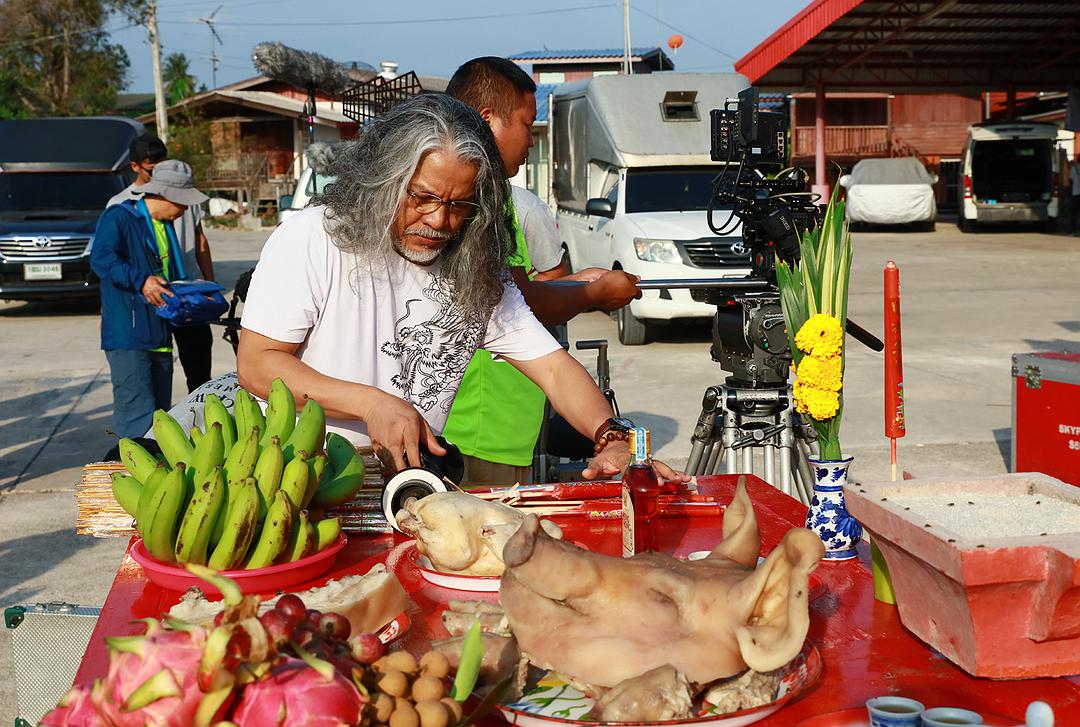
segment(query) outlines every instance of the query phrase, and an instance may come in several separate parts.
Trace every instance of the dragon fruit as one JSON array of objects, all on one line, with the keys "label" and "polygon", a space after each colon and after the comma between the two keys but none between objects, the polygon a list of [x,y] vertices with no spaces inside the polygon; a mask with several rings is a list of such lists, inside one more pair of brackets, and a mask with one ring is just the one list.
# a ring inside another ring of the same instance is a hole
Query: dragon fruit
[{"label": "dragon fruit", "polygon": [[291,727],[336,727],[360,723],[362,711],[366,701],[351,681],[335,669],[319,671],[300,659],[283,656],[266,677],[245,686],[231,721],[240,727],[267,727],[287,724]]},{"label": "dragon fruit", "polygon": [[96,680],[91,684],[83,684],[71,688],[60,701],[57,707],[46,715],[39,724],[43,727],[96,727],[103,723],[101,718],[92,701],[92,691],[101,689],[102,685],[101,680]]}]

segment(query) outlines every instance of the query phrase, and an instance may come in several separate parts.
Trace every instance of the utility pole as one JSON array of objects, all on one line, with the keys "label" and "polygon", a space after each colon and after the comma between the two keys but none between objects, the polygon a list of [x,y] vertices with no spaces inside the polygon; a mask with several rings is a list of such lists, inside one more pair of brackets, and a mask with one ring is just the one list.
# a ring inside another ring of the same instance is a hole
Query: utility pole
[{"label": "utility pole", "polygon": [[155,97],[157,136],[163,141],[167,141],[168,131],[167,109],[165,99],[161,71],[160,46],[156,14],[156,0],[150,0],[148,7],[148,30],[152,53],[152,61]]},{"label": "utility pole", "polygon": [[624,73],[628,75],[632,74],[631,49],[630,18],[630,0],[623,0],[623,15],[624,37]]}]

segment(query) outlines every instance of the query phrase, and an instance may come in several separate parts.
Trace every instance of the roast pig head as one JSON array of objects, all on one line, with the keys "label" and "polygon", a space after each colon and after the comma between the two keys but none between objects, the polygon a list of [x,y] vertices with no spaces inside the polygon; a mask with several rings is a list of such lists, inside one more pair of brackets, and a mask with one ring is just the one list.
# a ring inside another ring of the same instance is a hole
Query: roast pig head
[{"label": "roast pig head", "polygon": [[[418,551],[426,555],[436,569],[444,572],[477,576],[498,576],[504,571],[501,556],[505,544],[523,521],[523,514],[505,504],[483,500],[468,493],[454,491],[431,494],[420,499],[409,499],[395,517],[400,529],[416,539]],[[543,520],[542,527],[551,537],[561,538],[561,530],[553,523]]]},{"label": "roast pig head", "polygon": [[742,479],[723,520],[723,542],[705,559],[687,562],[659,553],[645,553],[626,559],[591,552],[546,535],[535,516],[528,516],[506,544],[500,599],[523,655],[533,663],[597,688],[606,688],[670,663],[692,683],[703,684],[746,670],[769,671],[785,665],[800,652],[809,627],[808,578],[825,552],[820,538],[804,528],[791,529],[760,566],[756,566],[760,540],[753,508]]}]

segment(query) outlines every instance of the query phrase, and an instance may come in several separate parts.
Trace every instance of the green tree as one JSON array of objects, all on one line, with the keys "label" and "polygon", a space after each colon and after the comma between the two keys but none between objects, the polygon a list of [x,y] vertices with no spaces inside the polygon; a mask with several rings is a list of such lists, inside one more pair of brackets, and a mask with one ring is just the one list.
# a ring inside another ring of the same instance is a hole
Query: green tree
[{"label": "green tree", "polygon": [[163,75],[163,81],[167,98],[169,105],[173,105],[195,93],[197,80],[190,72],[190,62],[184,53],[171,53],[166,57]]},{"label": "green tree", "polygon": [[110,43],[104,24],[108,18],[110,6],[103,0],[4,0],[0,5],[0,117],[88,115],[108,111],[114,106],[118,92],[127,86],[126,75],[130,64],[127,54],[121,46]]},{"label": "green tree", "polygon": [[212,147],[210,123],[196,111],[186,108],[182,108],[170,114],[170,121],[168,147],[170,157],[187,162],[192,168],[196,183],[207,178],[212,159]]}]

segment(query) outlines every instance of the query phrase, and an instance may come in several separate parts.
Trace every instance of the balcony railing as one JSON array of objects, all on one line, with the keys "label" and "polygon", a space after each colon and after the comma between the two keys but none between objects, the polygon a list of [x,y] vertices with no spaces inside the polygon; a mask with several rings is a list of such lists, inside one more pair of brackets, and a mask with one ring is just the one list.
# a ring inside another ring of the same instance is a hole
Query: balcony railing
[{"label": "balcony railing", "polygon": [[[827,126],[825,130],[825,156],[848,155],[888,155],[890,147],[889,126]],[[805,126],[794,128],[792,155],[802,157],[814,156],[816,152],[816,143],[815,126]]]}]

